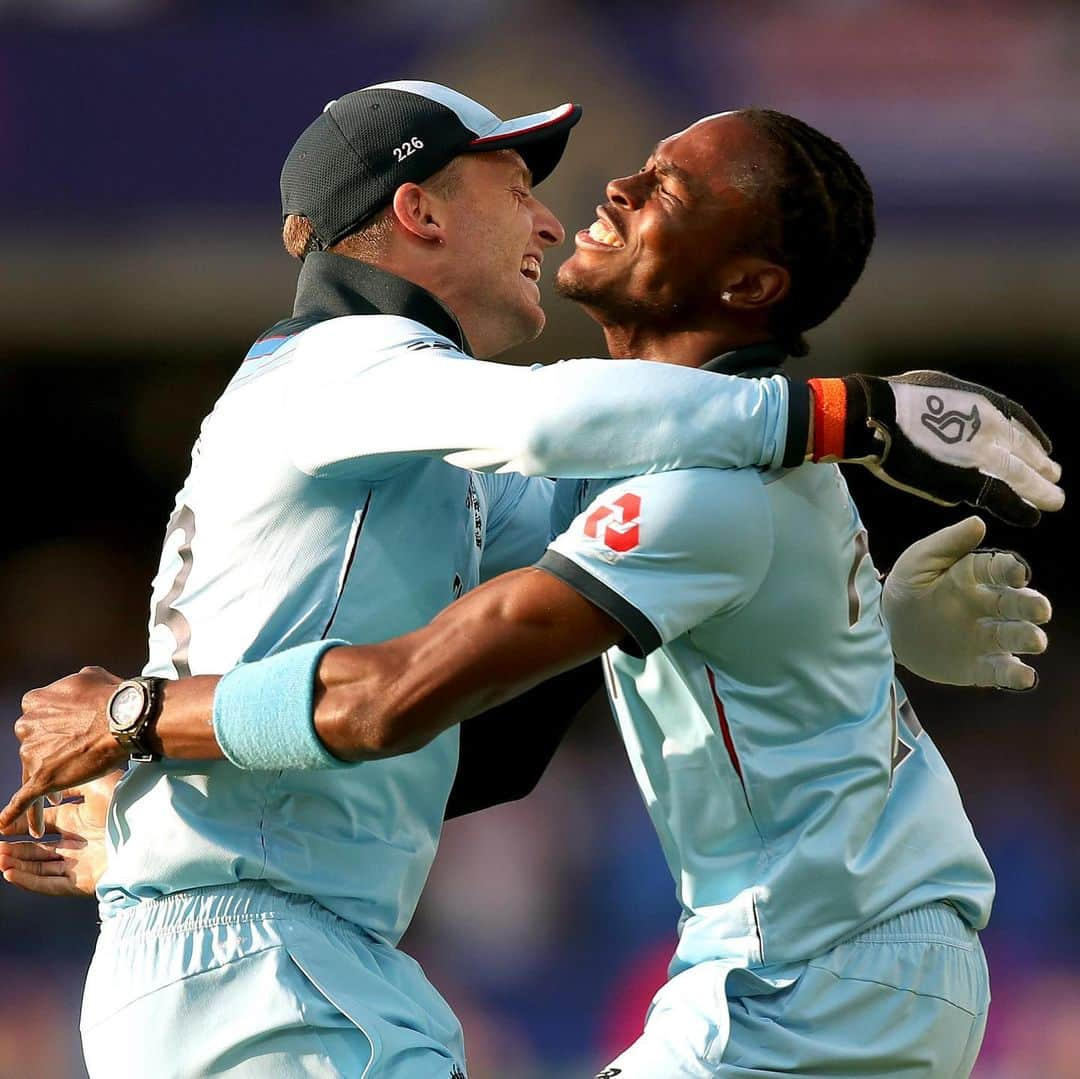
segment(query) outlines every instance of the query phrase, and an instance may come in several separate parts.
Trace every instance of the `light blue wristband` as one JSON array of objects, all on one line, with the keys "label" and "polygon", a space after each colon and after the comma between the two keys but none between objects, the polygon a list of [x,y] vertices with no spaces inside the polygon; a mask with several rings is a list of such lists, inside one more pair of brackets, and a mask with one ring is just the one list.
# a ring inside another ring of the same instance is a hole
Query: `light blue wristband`
[{"label": "light blue wristband", "polygon": [[226,674],[218,683],[213,703],[213,725],[218,744],[229,761],[244,770],[305,770],[347,767],[350,763],[333,756],[317,736],[314,725],[314,682],[319,663],[326,650],[350,643],[331,639],[305,644],[258,661],[239,665]]}]

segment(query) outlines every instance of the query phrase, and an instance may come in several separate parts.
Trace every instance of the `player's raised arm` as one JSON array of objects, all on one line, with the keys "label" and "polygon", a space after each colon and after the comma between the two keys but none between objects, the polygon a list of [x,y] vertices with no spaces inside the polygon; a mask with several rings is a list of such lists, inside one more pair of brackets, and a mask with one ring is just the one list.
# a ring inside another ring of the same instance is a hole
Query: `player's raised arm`
[{"label": "player's raised arm", "polygon": [[414,455],[439,456],[463,467],[559,477],[607,477],[693,467],[793,467],[808,459],[851,461],[865,465],[886,482],[945,505],[963,502],[982,507],[1012,523],[1034,525],[1041,511],[1058,510],[1064,501],[1049,440],[1023,407],[989,389],[935,372],[918,372],[889,379],[866,376],[799,382],[779,377],[750,379],[648,361],[575,360],[529,369],[470,359],[436,336],[418,331],[414,349],[399,341],[384,361],[357,365],[351,357],[351,336],[370,326],[370,319],[336,319],[306,332],[312,362],[295,365],[305,375],[289,388],[284,432],[298,467],[312,475],[391,471]]},{"label": "player's raised arm", "polygon": [[[570,478],[623,475],[692,466],[771,468],[801,462],[806,454],[810,397],[805,384],[791,394],[785,378],[747,379],[642,361],[572,360],[544,367],[524,368],[469,358],[447,341],[404,319],[386,320],[400,335],[374,362],[357,362],[355,353],[370,352],[371,318],[335,319],[306,332],[294,365],[296,376],[286,389],[286,437],[297,465],[310,475],[331,475],[389,467],[414,456],[439,456],[465,468]],[[788,420],[791,400],[797,399],[795,423]]]}]

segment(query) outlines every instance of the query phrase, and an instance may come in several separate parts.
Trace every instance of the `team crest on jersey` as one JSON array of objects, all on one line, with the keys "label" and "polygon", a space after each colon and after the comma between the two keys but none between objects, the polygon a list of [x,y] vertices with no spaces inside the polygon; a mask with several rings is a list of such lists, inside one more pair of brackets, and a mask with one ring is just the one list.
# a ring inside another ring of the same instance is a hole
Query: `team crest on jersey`
[{"label": "team crest on jersey", "polygon": [[610,504],[597,507],[587,518],[584,525],[584,533],[587,538],[600,539],[610,550],[620,553],[625,553],[637,547],[640,542],[640,531],[639,520],[641,512],[641,496],[627,492]]}]

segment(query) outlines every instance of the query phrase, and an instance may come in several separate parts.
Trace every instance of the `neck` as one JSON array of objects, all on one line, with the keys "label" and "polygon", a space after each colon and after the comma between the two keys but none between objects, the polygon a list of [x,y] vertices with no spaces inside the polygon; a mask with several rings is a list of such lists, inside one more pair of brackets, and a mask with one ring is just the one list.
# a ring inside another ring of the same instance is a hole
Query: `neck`
[{"label": "neck", "polygon": [[771,336],[765,330],[730,327],[701,330],[681,330],[638,325],[603,325],[603,330],[610,356],[614,359],[635,358],[684,366],[699,367],[718,355],[740,348],[769,341]]},{"label": "neck", "polygon": [[507,342],[504,324],[494,317],[490,306],[478,306],[468,287],[470,277],[462,272],[459,264],[438,257],[438,253],[424,248],[418,258],[416,250],[408,249],[401,251],[392,244],[376,263],[380,268],[405,279],[422,288],[439,300],[453,315],[460,325],[471,347],[471,354],[478,358],[487,359],[498,355],[519,341]]}]

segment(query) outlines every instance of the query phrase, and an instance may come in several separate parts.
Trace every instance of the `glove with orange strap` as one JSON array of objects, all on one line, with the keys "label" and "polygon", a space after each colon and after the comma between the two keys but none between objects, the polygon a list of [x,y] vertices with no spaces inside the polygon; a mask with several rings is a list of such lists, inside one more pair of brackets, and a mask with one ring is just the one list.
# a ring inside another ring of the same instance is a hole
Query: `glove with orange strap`
[{"label": "glove with orange strap", "polygon": [[809,380],[813,401],[812,460],[861,463],[886,483],[942,505],[963,503],[982,508],[1013,525],[1035,526],[1043,511],[1059,510],[1065,497],[1057,483],[1062,469],[1050,456],[1051,442],[1023,406],[990,389],[937,371],[917,371],[886,378],[863,375]]}]

